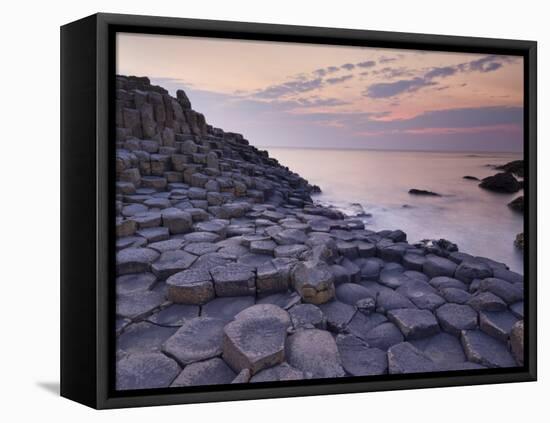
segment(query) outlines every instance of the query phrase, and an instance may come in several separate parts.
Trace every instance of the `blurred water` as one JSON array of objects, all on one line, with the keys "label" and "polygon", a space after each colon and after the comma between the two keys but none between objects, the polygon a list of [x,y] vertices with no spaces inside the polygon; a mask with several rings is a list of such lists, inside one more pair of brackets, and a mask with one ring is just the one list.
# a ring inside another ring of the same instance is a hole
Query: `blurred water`
[{"label": "blurred water", "polygon": [[[479,188],[477,181],[465,180],[462,176],[469,175],[481,178],[497,173],[490,165],[502,164],[523,157],[518,153],[476,153],[342,150],[268,148],[270,155],[312,183],[320,186],[323,193],[315,197],[316,202],[333,205],[350,214],[357,213],[358,207],[354,203],[360,204],[372,217],[364,219],[368,228],[373,230],[390,229],[401,229],[407,232],[409,243],[425,239],[445,238],[457,244],[460,250],[470,254],[484,256],[507,264],[512,270],[523,273],[523,255],[513,244],[516,235],[523,230],[523,216],[509,208],[507,204],[522,193],[510,194],[493,193]],[[443,197],[421,197],[408,194],[410,188],[424,189],[439,193]]]}]

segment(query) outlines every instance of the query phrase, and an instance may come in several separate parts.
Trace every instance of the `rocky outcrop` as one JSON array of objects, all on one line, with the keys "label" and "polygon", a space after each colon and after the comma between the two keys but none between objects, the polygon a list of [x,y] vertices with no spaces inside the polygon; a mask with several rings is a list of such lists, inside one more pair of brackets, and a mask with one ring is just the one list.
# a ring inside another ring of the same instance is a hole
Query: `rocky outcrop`
[{"label": "rocky outcrop", "polygon": [[519,196],[508,204],[508,206],[513,210],[522,213],[524,212],[524,196]]},{"label": "rocky outcrop", "polygon": [[315,203],[311,196],[319,190],[251,144],[242,136],[209,126],[203,115],[193,110],[189,99],[181,89],[174,98],[144,78],[117,77],[116,199],[117,227],[116,284],[117,388],[125,389],[241,383],[514,366],[523,361],[523,293],[523,278],[499,263],[459,252],[456,245],[443,239],[410,245],[404,232],[399,230],[371,231],[360,220]]},{"label": "rocky outcrop", "polygon": [[509,193],[514,193],[518,191],[522,188],[522,184],[510,173],[502,172],[485,178],[480,182],[479,186],[485,189],[496,192]]},{"label": "rocky outcrop", "polygon": [[413,188],[408,191],[408,193],[412,195],[423,196],[440,196],[442,195],[428,190],[417,189]]},{"label": "rocky outcrop", "polygon": [[506,172],[514,174],[519,177],[523,178],[524,176],[524,161],[522,160],[514,160],[516,161],[509,162],[503,165],[498,166],[494,167],[498,170],[502,170]]}]

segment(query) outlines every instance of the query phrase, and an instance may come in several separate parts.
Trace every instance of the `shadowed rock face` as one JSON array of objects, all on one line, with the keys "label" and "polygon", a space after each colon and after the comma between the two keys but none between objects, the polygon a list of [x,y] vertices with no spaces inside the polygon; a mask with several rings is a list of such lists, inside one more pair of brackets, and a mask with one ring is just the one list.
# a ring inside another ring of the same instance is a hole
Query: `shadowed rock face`
[{"label": "shadowed rock face", "polygon": [[505,265],[458,251],[454,243],[444,240],[416,245],[408,244],[405,232],[393,229],[376,232],[366,229],[362,220],[348,217],[338,210],[315,204],[311,197],[318,189],[237,134],[209,126],[203,115],[193,110],[185,92],[178,91],[176,99],[144,78],[118,76],[117,80],[116,129],[116,282],[117,389],[130,389],[258,382],[504,367],[519,365],[523,359],[523,276],[508,270]]},{"label": "shadowed rock face", "polygon": [[482,188],[493,191],[497,192],[510,193],[514,193],[520,190],[522,186],[518,180],[510,173],[501,172],[495,175],[484,178],[479,185]]}]

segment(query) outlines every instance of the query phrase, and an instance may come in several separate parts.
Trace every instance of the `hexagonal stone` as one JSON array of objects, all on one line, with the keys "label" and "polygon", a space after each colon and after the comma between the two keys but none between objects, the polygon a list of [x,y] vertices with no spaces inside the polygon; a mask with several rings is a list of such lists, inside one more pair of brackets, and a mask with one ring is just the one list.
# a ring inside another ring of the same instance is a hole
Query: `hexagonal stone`
[{"label": "hexagonal stone", "polygon": [[250,252],[256,254],[261,254],[272,255],[277,245],[274,241],[267,239],[259,240],[250,242]]},{"label": "hexagonal stone", "polygon": [[412,341],[411,344],[422,351],[442,370],[448,369],[449,370],[455,369],[467,360],[459,339],[452,335],[445,332],[441,332],[433,336]]},{"label": "hexagonal stone", "polygon": [[479,314],[479,325],[481,330],[487,334],[501,340],[502,342],[507,342],[513,326],[519,320],[511,312],[507,311],[490,312],[486,311],[481,311]]},{"label": "hexagonal stone", "polygon": [[222,353],[223,327],[225,323],[224,320],[205,317],[197,317],[187,321],[178,329],[176,333],[172,336],[163,344],[162,349],[166,354],[175,359],[180,363],[184,365],[218,356]]},{"label": "hexagonal stone", "polygon": [[412,302],[420,309],[428,310],[432,311],[436,309],[446,303],[445,299],[440,296],[436,294],[422,294],[411,298]]},{"label": "hexagonal stone", "polygon": [[362,279],[377,281],[379,277],[382,266],[379,261],[374,258],[370,258],[365,261],[360,267]]},{"label": "hexagonal stone", "polygon": [[283,272],[281,272],[276,268],[272,262],[266,262],[257,268],[256,288],[258,295],[264,295],[288,290],[288,277],[285,278]]},{"label": "hexagonal stone", "polygon": [[429,280],[430,285],[440,290],[448,288],[452,288],[461,289],[465,291],[468,291],[468,286],[464,283],[454,278],[443,276],[439,276]]},{"label": "hexagonal stone", "polygon": [[395,244],[394,245],[390,245],[380,249],[379,255],[384,261],[391,262],[401,263],[404,255],[405,255],[409,245]]},{"label": "hexagonal stone", "polygon": [[336,287],[336,296],[340,301],[351,305],[356,305],[357,301],[367,297],[371,297],[370,291],[366,288],[364,286],[352,283],[345,283]]},{"label": "hexagonal stone", "polygon": [[169,239],[170,234],[168,229],[163,227],[150,227],[148,228],[141,229],[136,232],[136,234],[144,238],[149,242],[157,242]]},{"label": "hexagonal stone", "polygon": [[338,241],[336,244],[336,248],[337,248],[339,254],[350,259],[354,259],[358,257],[358,249],[355,243],[351,242],[342,241]]},{"label": "hexagonal stone", "polygon": [[461,341],[467,357],[471,361],[480,364],[484,366],[493,368],[498,367],[514,367],[517,365],[513,357],[504,343],[478,330],[466,330],[461,332]]},{"label": "hexagonal stone", "polygon": [[246,254],[238,256],[238,263],[242,265],[251,267],[252,268],[257,268],[266,263],[272,261],[272,256],[268,255],[259,254],[255,254],[249,253],[251,254]]},{"label": "hexagonal stone", "polygon": [[181,239],[174,238],[170,239],[149,244],[148,247],[157,251],[161,253],[172,250],[178,250],[186,243]]},{"label": "hexagonal stone", "polygon": [[401,262],[406,269],[414,270],[418,271],[422,271],[424,263],[425,263],[426,259],[423,255],[417,254],[406,253],[403,257]]},{"label": "hexagonal stone", "polygon": [[319,263],[310,261],[296,263],[291,272],[291,276],[292,286],[300,295],[304,302],[319,304],[325,303],[332,299],[335,293],[334,282],[334,278],[327,265],[323,263]]},{"label": "hexagonal stone", "polygon": [[200,386],[222,384],[228,384],[232,382],[236,375],[236,373],[221,359],[216,357],[208,360],[194,363],[187,365],[171,385],[172,387],[193,386]]},{"label": "hexagonal stone", "polygon": [[364,339],[370,347],[373,347],[381,349],[385,351],[389,349],[390,347],[403,341],[404,338],[401,332],[396,325],[390,322],[384,322],[375,327],[368,332],[362,339]]},{"label": "hexagonal stone", "polygon": [[440,290],[441,294],[446,301],[450,303],[465,304],[472,299],[472,295],[469,293],[461,289],[455,288],[449,287],[451,288],[444,288]]},{"label": "hexagonal stone", "polygon": [[378,375],[387,373],[387,353],[377,348],[371,348],[362,340],[352,335],[338,335],[336,341],[343,367],[347,373],[353,376],[357,376]]},{"label": "hexagonal stone", "polygon": [[390,374],[422,373],[427,372],[432,372],[437,370],[437,366],[435,364],[428,356],[408,342],[403,342],[391,347],[388,351],[388,365]]},{"label": "hexagonal stone", "polygon": [[234,320],[226,325],[224,329],[223,346],[223,358],[235,371],[239,372],[243,369],[249,369],[253,375],[261,370],[283,362],[287,329],[291,324],[290,318],[287,312],[277,306],[269,304],[263,304],[250,307],[237,314]]},{"label": "hexagonal stone", "polygon": [[521,301],[516,303],[515,303],[510,306],[510,311],[519,319],[523,319],[524,317],[524,305],[523,301]]},{"label": "hexagonal stone", "polygon": [[173,250],[169,251],[163,252],[160,257],[151,267],[153,273],[160,279],[165,279],[174,274],[189,268],[194,263],[197,258],[198,257],[182,250]]},{"label": "hexagonal stone", "polygon": [[148,389],[168,387],[180,372],[180,368],[176,362],[168,357],[161,353],[136,353],[122,356],[116,363],[116,390]]},{"label": "hexagonal stone", "polygon": [[131,274],[120,276],[116,278],[116,294],[125,294],[136,291],[147,291],[153,286],[157,279],[156,276],[151,273],[140,273],[136,274]]},{"label": "hexagonal stone", "polygon": [[434,255],[428,255],[425,262],[423,266],[423,272],[432,278],[439,276],[444,276],[453,277],[457,267],[456,263],[448,259]]},{"label": "hexagonal stone", "polygon": [[513,355],[519,365],[523,365],[524,361],[524,324],[523,320],[516,322],[512,328],[510,335],[510,344]]},{"label": "hexagonal stone", "polygon": [[422,282],[426,282],[427,283],[430,279],[429,277],[420,271],[412,270],[407,270],[403,272],[403,274],[411,279],[418,280]]},{"label": "hexagonal stone", "polygon": [[252,267],[236,263],[230,263],[223,266],[217,266],[211,270],[212,277],[214,281],[214,288],[217,296],[231,296],[254,295],[256,290],[255,281],[255,277]]},{"label": "hexagonal stone", "polygon": [[365,340],[369,331],[373,329],[382,323],[387,322],[387,318],[382,314],[377,313],[373,313],[366,315],[362,313],[356,313],[346,327],[347,331],[355,336]]},{"label": "hexagonal stone", "polygon": [[163,295],[159,293],[151,291],[134,291],[124,294],[118,295],[116,301],[116,312],[117,316],[124,317],[134,320],[141,319],[152,313],[152,312],[163,304],[165,300]]},{"label": "hexagonal stone", "polygon": [[524,280],[523,275],[520,274],[509,270],[500,266],[498,266],[493,269],[493,276],[496,278],[502,279],[507,281],[508,282],[516,284],[519,283],[523,283]]},{"label": "hexagonal stone", "polygon": [[212,282],[210,273],[205,269],[189,269],[175,274],[169,277],[166,282],[167,288],[167,297],[171,302],[186,304],[203,304],[214,298],[214,286]]},{"label": "hexagonal stone", "polygon": [[217,252],[221,247],[215,243],[207,242],[198,242],[196,243],[191,243],[185,246],[184,251],[197,256],[200,256],[205,254]]},{"label": "hexagonal stone", "polygon": [[407,340],[422,338],[433,335],[439,332],[439,326],[433,314],[429,310],[407,309],[396,309],[388,312],[388,316],[389,320],[396,324]]},{"label": "hexagonal stone", "polygon": [[369,258],[374,256],[376,252],[376,247],[374,244],[367,242],[357,241],[356,244],[359,256],[365,258]]},{"label": "hexagonal stone", "polygon": [[388,290],[380,292],[377,298],[376,303],[376,308],[377,312],[381,313],[385,313],[391,310],[403,308],[416,308],[416,306],[407,298],[403,295],[395,291]]},{"label": "hexagonal stone", "polygon": [[327,378],[342,377],[346,375],[342,365],[336,342],[330,332],[317,329],[308,329],[306,330],[299,330],[288,338],[286,353],[288,363],[295,368],[300,370],[305,373],[309,373],[314,378]]},{"label": "hexagonal stone", "polygon": [[288,363],[284,362],[280,364],[263,370],[258,373],[250,378],[250,383],[277,381],[299,380],[307,378],[306,377],[303,372],[291,366]]},{"label": "hexagonal stone", "polygon": [[278,246],[274,249],[274,253],[275,257],[288,258],[298,258],[304,253],[310,249],[307,246],[302,244],[294,244],[290,245],[282,245]]},{"label": "hexagonal stone", "polygon": [[469,305],[473,308],[478,311],[504,311],[507,307],[506,303],[499,297],[488,291],[485,292],[480,292],[474,295],[467,303]]},{"label": "hexagonal stone", "polygon": [[286,310],[288,310],[292,307],[300,302],[300,296],[296,292],[290,291],[286,291],[273,294],[257,299],[257,304],[271,304],[276,305]]},{"label": "hexagonal stone", "polygon": [[226,321],[231,321],[239,313],[243,310],[254,305],[254,298],[250,296],[243,296],[239,297],[222,297],[216,298],[203,305],[201,309],[201,316],[217,318]]},{"label": "hexagonal stone", "polygon": [[148,321],[161,326],[178,327],[182,325],[187,321],[193,318],[198,317],[199,313],[199,307],[195,305],[173,304],[151,315],[147,319]]},{"label": "hexagonal stone", "polygon": [[469,329],[475,329],[477,326],[478,317],[477,312],[468,305],[450,304],[445,304],[436,310],[436,315],[443,330],[448,332],[456,336],[460,336],[461,331]]},{"label": "hexagonal stone", "polygon": [[190,232],[192,228],[193,222],[191,214],[185,211],[175,209],[171,209],[168,211],[162,212],[162,216],[163,226],[168,228],[171,234],[178,234]]},{"label": "hexagonal stone", "polygon": [[479,261],[473,260],[465,260],[459,264],[455,272],[455,278],[461,281],[469,284],[475,279],[483,279],[488,278],[493,276],[493,271],[487,263]]},{"label": "hexagonal stone", "polygon": [[328,329],[334,332],[340,332],[344,330],[356,312],[356,310],[354,306],[335,300],[329,302],[324,304],[320,304],[319,307],[326,319]]},{"label": "hexagonal stone", "polygon": [[495,278],[488,278],[481,281],[479,289],[484,292],[489,291],[501,298],[508,304],[512,304],[518,301],[523,300],[523,288],[517,285],[513,284],[501,279]]},{"label": "hexagonal stone", "polygon": [[217,234],[210,232],[192,232],[184,235],[183,238],[184,241],[192,243],[193,242],[216,242],[220,240],[220,236]]},{"label": "hexagonal stone", "polygon": [[116,265],[117,275],[121,275],[133,273],[141,273],[149,271],[151,263],[153,263],[160,255],[157,251],[147,248],[128,248],[119,251],[116,256]]},{"label": "hexagonal stone", "polygon": [[298,304],[289,309],[289,313],[293,325],[295,329],[312,329],[310,328],[326,329],[326,319],[320,308],[312,304]]},{"label": "hexagonal stone", "polygon": [[148,322],[140,322],[138,323],[130,324],[125,328],[123,333],[116,338],[116,346],[117,352],[123,351],[128,353],[147,352],[160,352],[162,343],[176,332],[176,328],[163,327],[155,325]]},{"label": "hexagonal stone", "polygon": [[279,245],[303,244],[307,241],[307,237],[306,233],[302,230],[294,229],[285,229],[275,233],[272,237]]},{"label": "hexagonal stone", "polygon": [[401,269],[385,269],[380,272],[379,281],[382,284],[392,289],[396,289],[403,285],[409,284],[413,280],[405,275]]}]

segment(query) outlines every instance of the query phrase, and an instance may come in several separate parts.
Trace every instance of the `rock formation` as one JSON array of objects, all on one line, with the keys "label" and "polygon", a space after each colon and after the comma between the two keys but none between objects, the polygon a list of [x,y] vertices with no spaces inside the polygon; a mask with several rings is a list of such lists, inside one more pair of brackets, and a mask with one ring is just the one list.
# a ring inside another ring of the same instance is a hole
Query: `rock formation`
[{"label": "rock formation", "polygon": [[523,276],[510,271],[504,264],[458,252],[455,245],[445,240],[412,246],[401,230],[372,231],[365,228],[363,221],[315,204],[311,196],[320,190],[251,144],[240,134],[226,132],[207,124],[203,115],[193,110],[189,99],[181,89],[174,98],[145,78],[118,76],[117,81],[116,120],[116,280],[117,388],[131,389],[270,381],[518,366],[523,361]]}]

